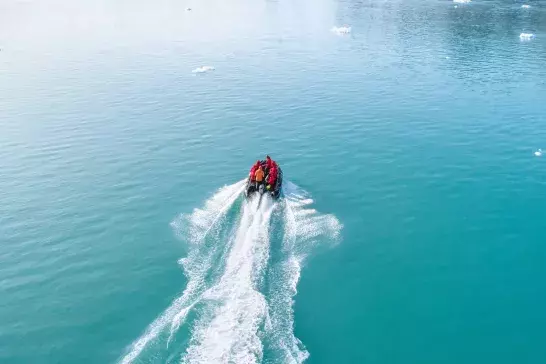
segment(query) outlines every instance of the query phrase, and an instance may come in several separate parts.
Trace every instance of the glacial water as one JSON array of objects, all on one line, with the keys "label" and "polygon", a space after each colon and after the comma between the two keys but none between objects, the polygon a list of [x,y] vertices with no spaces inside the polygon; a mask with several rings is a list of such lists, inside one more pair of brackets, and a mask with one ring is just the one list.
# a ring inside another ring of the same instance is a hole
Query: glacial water
[{"label": "glacial water", "polygon": [[[217,1],[130,1],[4,0],[0,5],[0,363],[386,363],[543,363],[546,353],[546,267],[546,154],[546,1],[417,1],[251,0]],[[252,162],[268,153],[281,164],[286,181],[282,200],[246,200],[242,194],[245,177]]]}]

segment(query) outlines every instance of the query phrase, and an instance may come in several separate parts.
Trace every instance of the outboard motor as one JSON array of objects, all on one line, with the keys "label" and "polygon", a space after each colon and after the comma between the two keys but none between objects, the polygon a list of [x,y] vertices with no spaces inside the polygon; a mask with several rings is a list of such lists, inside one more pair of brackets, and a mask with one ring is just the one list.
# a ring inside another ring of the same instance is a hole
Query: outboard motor
[{"label": "outboard motor", "polygon": [[260,184],[259,187],[259,191],[260,195],[263,195],[265,187],[264,188],[264,184]]}]

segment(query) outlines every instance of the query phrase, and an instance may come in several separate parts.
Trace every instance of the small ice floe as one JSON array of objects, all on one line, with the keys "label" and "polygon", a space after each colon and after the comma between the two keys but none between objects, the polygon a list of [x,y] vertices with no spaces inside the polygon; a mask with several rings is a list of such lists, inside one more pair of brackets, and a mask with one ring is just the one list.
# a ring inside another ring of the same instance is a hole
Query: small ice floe
[{"label": "small ice floe", "polygon": [[538,149],[538,150],[534,152],[534,154],[537,158],[538,157],[542,156],[542,152],[543,153],[541,149]]},{"label": "small ice floe", "polygon": [[211,66],[201,66],[203,67],[199,67],[193,70],[192,73],[205,73],[210,71],[215,70],[215,68]]},{"label": "small ice floe", "polygon": [[338,35],[342,35],[351,33],[351,27],[346,26],[338,27],[335,26],[331,28],[331,30],[332,32]]},{"label": "small ice floe", "polygon": [[521,8],[525,9],[529,9],[531,6],[527,4],[523,4],[522,6],[521,4]]},{"label": "small ice floe", "polygon": [[535,36],[535,34],[531,33],[521,33],[519,37],[521,41],[522,40],[527,41],[533,39]]},{"label": "small ice floe", "polygon": [[454,8],[458,8],[458,5],[454,5]]},{"label": "small ice floe", "polygon": [[185,9],[187,10],[185,11],[189,11],[188,12],[193,10],[189,7]]},{"label": "small ice floe", "polygon": [[467,4],[471,2],[471,0],[453,0],[454,3],[463,4]]}]

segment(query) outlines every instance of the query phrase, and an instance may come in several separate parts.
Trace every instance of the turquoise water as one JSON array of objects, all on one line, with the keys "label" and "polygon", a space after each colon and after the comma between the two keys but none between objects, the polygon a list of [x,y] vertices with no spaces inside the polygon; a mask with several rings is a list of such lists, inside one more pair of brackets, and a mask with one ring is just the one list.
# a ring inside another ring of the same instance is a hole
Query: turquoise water
[{"label": "turquoise water", "polygon": [[[546,3],[507,1],[475,1],[465,4],[446,1],[249,1],[154,2],[49,0],[44,2],[7,0],[0,4],[0,363],[298,363],[542,363],[546,357],[545,220],[546,156],[533,155],[540,148],[546,149]],[[283,201],[247,202],[241,196],[241,181],[253,161],[268,152],[282,165],[287,181]],[[351,26],[350,34],[334,34],[332,26]],[[197,75],[191,70],[208,65],[216,69]],[[536,35],[529,40],[519,39],[522,32]]]}]

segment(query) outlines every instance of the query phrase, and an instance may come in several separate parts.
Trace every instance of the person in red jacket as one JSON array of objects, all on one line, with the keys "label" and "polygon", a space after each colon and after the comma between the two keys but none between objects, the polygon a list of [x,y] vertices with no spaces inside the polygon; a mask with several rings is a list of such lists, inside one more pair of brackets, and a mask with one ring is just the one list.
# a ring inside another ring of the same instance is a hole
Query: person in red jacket
[{"label": "person in red jacket", "polygon": [[255,174],[257,170],[260,165],[260,161],[258,160],[251,168],[249,175],[250,175],[250,179],[253,183],[255,180]]},{"label": "person in red jacket", "polygon": [[274,188],[274,184],[275,185],[278,173],[277,169],[275,165],[273,165],[270,170],[267,181],[267,183],[269,187],[268,189]]},{"label": "person in red jacket", "polygon": [[275,162],[271,159],[269,155],[267,155],[266,158],[266,169],[267,171],[272,170],[270,169],[274,166]]}]

